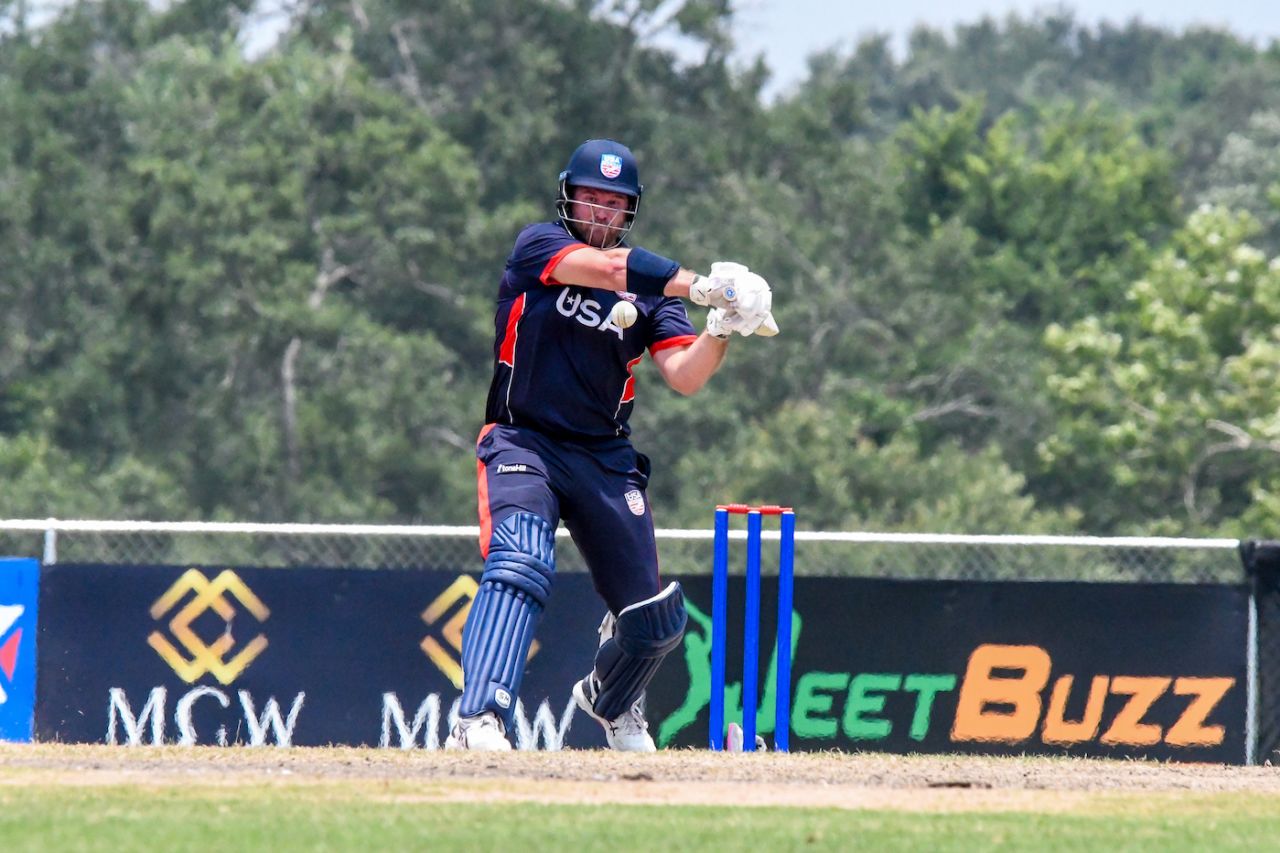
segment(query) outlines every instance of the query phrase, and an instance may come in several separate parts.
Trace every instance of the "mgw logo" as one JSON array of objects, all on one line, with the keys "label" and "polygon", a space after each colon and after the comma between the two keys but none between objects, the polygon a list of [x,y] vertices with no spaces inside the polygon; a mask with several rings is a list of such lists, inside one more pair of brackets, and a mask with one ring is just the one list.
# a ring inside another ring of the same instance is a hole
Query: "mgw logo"
[{"label": "mgw logo", "polygon": [[[473,601],[480,585],[471,577],[464,575],[459,577],[426,608],[421,615],[422,620],[438,634],[440,639],[430,634],[422,640],[420,646],[426,655],[457,689],[462,690],[464,682],[462,666],[460,662],[463,629]],[[532,643],[527,659],[531,659],[540,647],[536,640]]]},{"label": "mgw logo", "polygon": [[[261,633],[228,659],[236,644],[232,631],[233,622],[240,609],[247,610],[260,624],[269,617],[270,611],[233,571],[224,570],[211,582],[195,568],[186,571],[150,608],[151,618],[159,620],[189,594],[193,596],[167,622],[168,631],[181,647],[181,652],[159,629],[148,636],[148,643],[186,683],[192,683],[209,672],[222,684],[230,685],[268,645],[268,639]],[[192,623],[209,610],[222,618],[225,624],[222,634],[213,643],[207,643],[193,630]],[[235,604],[225,596],[229,593]]]}]

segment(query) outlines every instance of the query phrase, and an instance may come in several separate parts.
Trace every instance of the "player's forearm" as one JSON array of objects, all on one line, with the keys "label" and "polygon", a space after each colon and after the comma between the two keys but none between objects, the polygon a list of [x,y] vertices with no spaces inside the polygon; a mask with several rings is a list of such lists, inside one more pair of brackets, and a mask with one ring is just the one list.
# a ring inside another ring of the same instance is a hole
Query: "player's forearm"
[{"label": "player's forearm", "polygon": [[666,296],[685,298],[689,298],[691,284],[700,276],[691,270],[681,267],[667,283],[662,294]]},{"label": "player's forearm", "polygon": [[555,268],[555,278],[562,283],[582,285],[615,291],[649,292],[688,299],[690,286],[698,275],[693,271],[678,266],[670,277],[655,282],[653,278],[663,266],[663,261],[674,267],[675,262],[640,250],[647,258],[647,262],[638,264],[631,257],[634,249],[622,248],[606,250],[584,248],[566,255]]},{"label": "player's forearm", "polygon": [[724,360],[729,341],[712,336],[704,332],[687,348],[679,352],[672,353],[670,358],[664,365],[663,375],[669,385],[678,392],[684,395],[691,395],[700,390],[717,371]]}]

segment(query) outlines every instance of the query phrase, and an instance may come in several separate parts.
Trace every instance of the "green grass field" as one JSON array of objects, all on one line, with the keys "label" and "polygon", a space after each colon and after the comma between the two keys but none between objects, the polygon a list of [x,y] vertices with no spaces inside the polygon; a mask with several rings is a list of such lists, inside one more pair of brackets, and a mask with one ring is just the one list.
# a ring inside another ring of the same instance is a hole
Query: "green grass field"
[{"label": "green grass field", "polygon": [[[471,785],[452,803],[453,783],[438,781],[427,784],[369,780],[329,783],[227,785],[217,784],[50,784],[37,780],[25,784],[10,772],[0,790],[0,849],[5,851],[244,850],[655,850],[1101,850],[1261,849],[1280,839],[1280,814],[1273,797],[1261,794],[1103,794],[1067,809],[927,813],[911,810],[865,810],[719,806],[583,805],[471,801],[484,794]],[[503,782],[489,781],[496,794]]]}]

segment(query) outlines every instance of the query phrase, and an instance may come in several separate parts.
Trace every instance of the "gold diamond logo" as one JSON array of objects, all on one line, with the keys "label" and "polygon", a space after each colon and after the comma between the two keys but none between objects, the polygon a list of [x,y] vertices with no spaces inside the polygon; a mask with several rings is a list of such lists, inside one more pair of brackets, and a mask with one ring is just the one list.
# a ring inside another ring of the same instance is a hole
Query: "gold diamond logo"
[{"label": "gold diamond logo", "polygon": [[[167,623],[168,636],[160,630],[153,631],[147,642],[185,682],[192,683],[209,672],[222,684],[230,685],[268,645],[267,637],[260,634],[238,649],[232,630],[237,614],[246,612],[262,624],[271,612],[234,572],[225,569],[212,582],[201,572],[193,568],[186,571],[150,608],[152,618],[158,620],[177,608]],[[215,641],[207,644],[195,631],[192,623],[209,612],[223,619],[224,629]],[[190,594],[190,599],[178,606]]]}]

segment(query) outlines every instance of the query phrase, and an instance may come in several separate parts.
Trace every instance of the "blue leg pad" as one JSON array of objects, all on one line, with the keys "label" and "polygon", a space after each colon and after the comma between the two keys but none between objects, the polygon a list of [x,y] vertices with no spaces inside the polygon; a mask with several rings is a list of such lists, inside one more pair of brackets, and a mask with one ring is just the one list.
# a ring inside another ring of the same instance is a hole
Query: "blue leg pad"
[{"label": "blue leg pad", "polygon": [[612,721],[625,713],[641,696],[666,656],[678,646],[684,634],[687,618],[682,591],[678,583],[673,582],[656,597],[629,606],[618,614],[613,636],[602,644],[597,653],[593,676],[597,688],[594,692],[593,710],[601,718]]},{"label": "blue leg pad", "polygon": [[463,633],[462,663],[464,672],[464,688],[459,711],[461,716],[474,716],[487,711],[495,711],[511,731],[515,705],[528,653],[540,615],[549,597],[554,575],[554,529],[542,517],[529,513],[518,513],[503,520],[493,532],[479,590],[472,604]]}]

